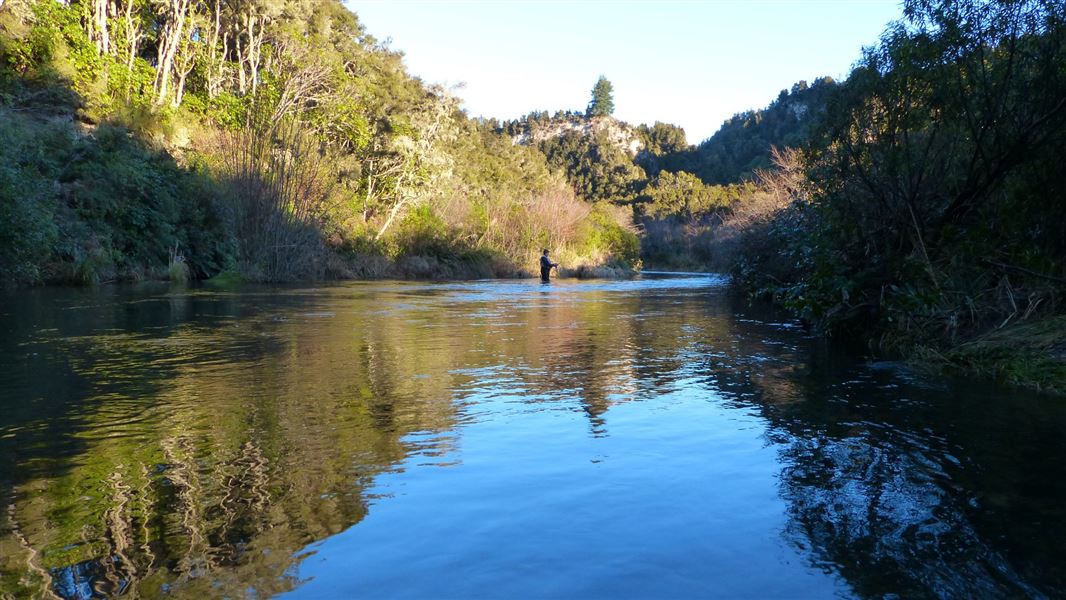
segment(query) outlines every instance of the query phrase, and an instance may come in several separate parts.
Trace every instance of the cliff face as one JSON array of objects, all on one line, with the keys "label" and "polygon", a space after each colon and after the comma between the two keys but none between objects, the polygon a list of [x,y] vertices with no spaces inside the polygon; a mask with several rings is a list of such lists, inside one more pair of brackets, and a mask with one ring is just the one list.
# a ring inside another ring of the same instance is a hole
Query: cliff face
[{"label": "cliff face", "polygon": [[612,145],[623,151],[631,157],[637,156],[644,148],[644,143],[640,138],[635,127],[608,116],[591,117],[574,117],[563,119],[555,119],[545,122],[530,122],[526,131],[512,136],[512,144],[530,146],[571,132],[575,132],[589,137],[602,132],[606,134]]}]

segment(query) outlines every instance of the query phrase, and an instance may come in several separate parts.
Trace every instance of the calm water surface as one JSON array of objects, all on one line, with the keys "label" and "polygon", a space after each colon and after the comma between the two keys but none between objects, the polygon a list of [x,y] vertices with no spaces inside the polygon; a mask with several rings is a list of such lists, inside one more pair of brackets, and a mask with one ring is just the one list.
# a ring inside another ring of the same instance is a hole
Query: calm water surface
[{"label": "calm water surface", "polygon": [[646,277],[632,281],[555,282],[497,281],[450,284],[371,282],[308,288],[189,289],[152,286],[25,290],[0,297],[0,594],[18,597],[397,597],[1066,597],[1066,401],[923,377],[826,347],[792,321],[744,306],[714,276]]}]

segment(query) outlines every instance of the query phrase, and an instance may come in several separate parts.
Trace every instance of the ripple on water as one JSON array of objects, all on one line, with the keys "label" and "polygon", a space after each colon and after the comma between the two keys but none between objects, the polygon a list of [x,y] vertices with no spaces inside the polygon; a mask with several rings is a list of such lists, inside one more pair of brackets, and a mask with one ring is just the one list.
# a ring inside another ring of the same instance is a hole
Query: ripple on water
[{"label": "ripple on water", "polygon": [[0,346],[7,375],[0,382],[0,481],[9,510],[0,529],[0,573],[27,596],[130,593],[193,596],[293,595],[311,597],[451,596],[824,597],[838,596],[963,597],[1059,596],[1066,592],[1059,542],[1066,537],[1066,410],[1060,402],[928,378],[893,366],[841,356],[813,341],[797,322],[730,299],[723,277],[650,275],[627,281],[374,282],[222,291],[111,287],[77,294],[46,290],[0,315],[9,337]]}]

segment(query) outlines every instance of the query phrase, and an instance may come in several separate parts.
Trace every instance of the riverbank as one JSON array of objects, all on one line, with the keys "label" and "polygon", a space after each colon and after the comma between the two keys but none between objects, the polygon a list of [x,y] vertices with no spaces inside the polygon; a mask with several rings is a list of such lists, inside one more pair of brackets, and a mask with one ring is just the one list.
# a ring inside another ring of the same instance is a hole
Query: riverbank
[{"label": "riverbank", "polygon": [[639,269],[639,240],[623,213],[611,207],[586,203],[552,183],[555,192],[523,199],[514,197],[514,189],[491,188],[482,199],[458,190],[409,210],[380,238],[361,215],[324,218],[309,224],[262,229],[246,227],[239,214],[261,214],[266,222],[285,222],[285,211],[261,210],[237,194],[230,177],[208,149],[177,149],[148,142],[121,124],[86,125],[65,114],[51,120],[0,108],[0,189],[0,194],[15,200],[0,207],[0,285],[11,287],[34,285],[87,285],[127,281],[208,279],[231,271],[252,282],[396,278],[437,280],[532,277],[542,248],[547,247],[566,277],[625,277]]},{"label": "riverbank", "polygon": [[944,351],[938,351],[929,347],[916,347],[911,362],[930,365],[943,372],[983,378],[1014,386],[1062,396],[1066,396],[1066,316],[1060,315],[997,329]]},{"label": "riverbank", "polygon": [[[340,281],[376,280],[455,281],[492,279],[527,279],[539,277],[532,269],[520,267],[500,255],[486,252],[471,252],[446,256],[414,255],[392,258],[382,255],[365,255],[343,258],[335,256],[331,258],[324,280]],[[553,273],[553,278],[599,279],[629,279],[641,272],[640,264],[632,265],[623,261],[606,261],[601,259],[571,257],[570,261]],[[205,280],[215,284],[234,285],[249,281],[235,270],[227,270]],[[165,281],[166,277],[143,278]]]},{"label": "riverbank", "polygon": [[[382,255],[361,255],[345,259],[337,257],[332,267],[333,279],[344,280],[377,280],[381,279],[426,280],[522,279],[538,277],[533,269],[517,265],[506,257],[496,253],[472,251],[451,255],[406,255],[393,258]],[[641,266],[607,256],[577,256],[570,253],[564,253],[559,269],[553,273],[554,277],[586,279],[595,278],[618,279],[633,277],[641,271]],[[537,264],[534,259],[529,264]]]}]

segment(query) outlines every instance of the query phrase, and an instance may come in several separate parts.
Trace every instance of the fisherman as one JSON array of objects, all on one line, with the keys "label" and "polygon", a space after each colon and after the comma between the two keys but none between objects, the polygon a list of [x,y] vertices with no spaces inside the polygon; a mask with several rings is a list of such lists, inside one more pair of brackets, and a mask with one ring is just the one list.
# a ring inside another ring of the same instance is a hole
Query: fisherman
[{"label": "fisherman", "polygon": [[550,281],[550,273],[552,268],[558,268],[558,263],[552,262],[548,255],[548,249],[544,249],[540,259],[541,279],[545,283]]}]

